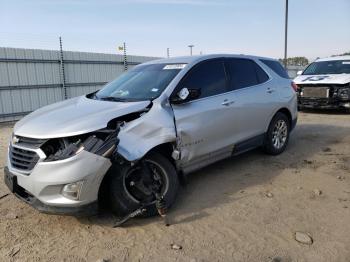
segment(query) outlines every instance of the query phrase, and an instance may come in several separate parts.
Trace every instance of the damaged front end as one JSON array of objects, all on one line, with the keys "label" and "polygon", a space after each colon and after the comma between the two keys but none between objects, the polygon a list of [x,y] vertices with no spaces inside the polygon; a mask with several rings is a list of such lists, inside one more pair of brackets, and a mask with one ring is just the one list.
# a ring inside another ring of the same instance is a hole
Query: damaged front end
[{"label": "damaged front end", "polygon": [[100,185],[104,179],[105,175],[113,163],[113,157],[118,156],[117,151],[119,141],[118,137],[121,127],[133,120],[140,117],[145,111],[125,115],[109,121],[105,128],[89,133],[66,137],[46,139],[40,139],[28,138],[14,135],[9,147],[8,165],[5,170],[6,176],[10,190],[18,197],[40,211],[47,213],[78,215],[81,213],[86,214],[93,214],[97,211]]},{"label": "damaged front end", "polygon": [[50,139],[43,143],[41,147],[46,156],[45,162],[62,160],[73,156],[83,151],[83,150],[106,158],[111,158],[117,151],[117,147],[119,143],[119,139],[118,136],[122,128],[123,128],[130,122],[139,118],[144,114],[149,111],[149,107],[144,109],[144,110],[128,114],[109,121],[106,128],[105,128],[92,132],[75,136]]},{"label": "damaged front end", "polygon": [[298,84],[298,104],[299,108],[316,108],[325,109],[350,108],[350,83],[345,84]]}]

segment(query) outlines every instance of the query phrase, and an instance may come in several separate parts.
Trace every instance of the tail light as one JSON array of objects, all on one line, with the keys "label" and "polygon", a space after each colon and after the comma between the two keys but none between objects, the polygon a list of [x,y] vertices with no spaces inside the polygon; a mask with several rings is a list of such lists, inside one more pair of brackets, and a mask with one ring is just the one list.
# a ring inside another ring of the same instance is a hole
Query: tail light
[{"label": "tail light", "polygon": [[296,83],[292,82],[291,81],[291,86],[296,93],[298,90],[298,85]]}]

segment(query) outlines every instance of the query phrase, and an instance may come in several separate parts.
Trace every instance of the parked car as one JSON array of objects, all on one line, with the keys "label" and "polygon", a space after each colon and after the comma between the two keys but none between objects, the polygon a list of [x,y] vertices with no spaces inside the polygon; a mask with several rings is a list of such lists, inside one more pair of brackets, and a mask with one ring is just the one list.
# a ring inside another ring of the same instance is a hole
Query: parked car
[{"label": "parked car", "polygon": [[293,80],[298,87],[298,104],[300,109],[307,108],[313,108],[336,109],[341,108],[350,109],[350,56],[338,56],[329,58],[319,59],[312,63],[303,71],[298,72],[298,76]]},{"label": "parked car", "polygon": [[5,169],[5,182],[14,194],[40,211],[50,213],[84,215],[95,213],[102,195],[108,194],[112,210],[121,216],[133,211],[142,203],[152,203],[146,215],[153,215],[157,212],[154,206],[155,192],[165,198],[167,207],[174,203],[179,185],[179,175],[185,175],[219,160],[233,156],[260,146],[269,154],[276,155],[282,153],[287,146],[290,134],[297,121],[297,97],[291,81],[280,63],[274,59],[242,55],[205,55],[164,59],[141,64],[126,72],[95,93],[70,99],[41,108],[16,123],[9,146],[8,159]]}]

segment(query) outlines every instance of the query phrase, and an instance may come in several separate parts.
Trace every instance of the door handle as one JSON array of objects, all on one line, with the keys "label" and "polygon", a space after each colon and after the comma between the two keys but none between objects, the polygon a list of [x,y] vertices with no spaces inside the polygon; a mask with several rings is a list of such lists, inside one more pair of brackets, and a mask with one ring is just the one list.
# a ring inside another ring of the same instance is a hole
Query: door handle
[{"label": "door handle", "polygon": [[276,91],[276,90],[271,88],[267,88],[267,93],[271,94],[272,93]]},{"label": "door handle", "polygon": [[236,102],[234,101],[224,100],[221,104],[224,106],[228,106]]}]

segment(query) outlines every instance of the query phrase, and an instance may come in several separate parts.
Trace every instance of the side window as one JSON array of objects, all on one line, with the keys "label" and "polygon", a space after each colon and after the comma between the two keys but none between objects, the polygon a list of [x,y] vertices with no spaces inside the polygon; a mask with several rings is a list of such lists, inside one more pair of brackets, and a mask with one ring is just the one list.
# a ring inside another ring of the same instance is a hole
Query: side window
[{"label": "side window", "polygon": [[209,60],[211,61],[204,62],[198,65],[191,71],[189,73],[185,78],[180,85],[180,89],[186,87],[189,89],[200,89],[201,93],[200,98],[211,96],[223,93],[227,91],[226,86],[226,77],[222,60]]},{"label": "side window", "polygon": [[259,65],[254,62],[256,68],[256,72],[259,84],[263,83],[269,80],[269,77],[266,73]]},{"label": "side window", "polygon": [[230,75],[230,90],[234,90],[239,89],[250,86],[256,85],[260,83],[258,76],[256,67],[256,63],[248,59],[233,58],[227,60],[228,70],[228,71]]},{"label": "side window", "polygon": [[278,61],[270,60],[261,59],[260,61],[266,65],[277,74],[280,76],[280,77],[289,79],[289,77],[286,71],[282,65]]}]

